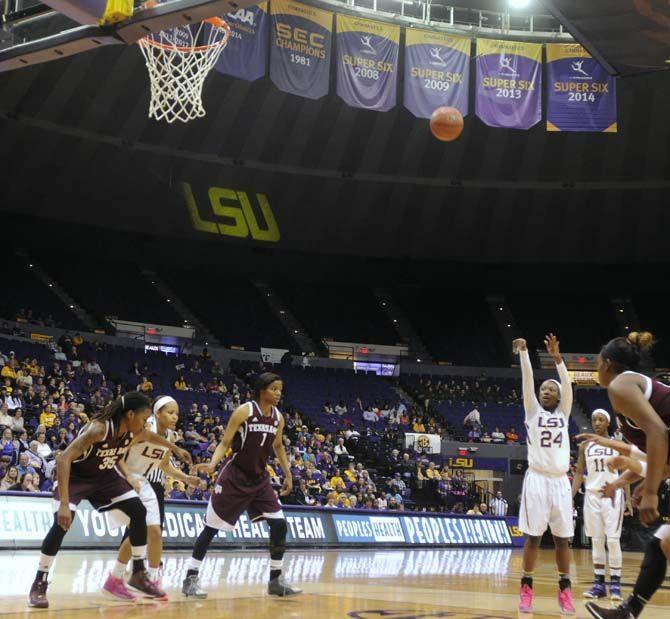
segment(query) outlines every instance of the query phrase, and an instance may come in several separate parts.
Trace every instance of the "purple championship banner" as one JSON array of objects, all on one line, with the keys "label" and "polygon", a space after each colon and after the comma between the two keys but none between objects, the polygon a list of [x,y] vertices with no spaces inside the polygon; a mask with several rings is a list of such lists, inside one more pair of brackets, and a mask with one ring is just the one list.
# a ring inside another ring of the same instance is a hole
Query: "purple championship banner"
[{"label": "purple championship banner", "polygon": [[267,2],[262,2],[256,6],[241,8],[234,13],[230,13],[224,16],[231,29],[231,39],[215,65],[216,71],[248,81],[254,81],[262,77],[266,74],[268,32],[269,22],[267,12]]},{"label": "purple championship banner", "polygon": [[498,40],[478,39],[476,65],[477,74],[476,101],[476,115],[486,124],[493,127],[521,129],[528,129],[541,121],[541,90],[542,84],[541,63],[542,46],[538,44]]},{"label": "purple championship banner", "polygon": [[398,26],[337,14],[337,93],[349,106],[387,112],[396,105],[397,79],[397,67],[400,31]]},{"label": "purple championship banner", "polygon": [[615,80],[580,44],[547,44],[547,131],[605,132],[617,133],[617,113]]},{"label": "purple championship banner", "polygon": [[329,70],[331,58],[332,28],[333,13],[289,0],[273,0],[271,4],[272,34],[270,76],[274,84],[282,91],[307,98],[318,99],[328,94],[329,86]]},{"label": "purple championship banner", "polygon": [[469,85],[471,42],[469,38],[451,36],[443,33],[420,30],[411,28],[405,30],[404,106],[415,116],[421,118],[429,118],[434,110],[442,105],[457,108],[465,118],[469,111]]}]

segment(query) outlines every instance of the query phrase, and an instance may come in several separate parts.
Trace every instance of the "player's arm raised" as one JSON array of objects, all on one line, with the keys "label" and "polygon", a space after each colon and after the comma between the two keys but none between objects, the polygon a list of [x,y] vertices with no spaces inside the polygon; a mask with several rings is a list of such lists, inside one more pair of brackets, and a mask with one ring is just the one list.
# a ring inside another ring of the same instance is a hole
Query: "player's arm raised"
[{"label": "player's arm raised", "polygon": [[525,414],[527,418],[535,415],[540,407],[535,392],[532,364],[531,364],[526,340],[522,338],[518,338],[513,341],[512,345],[514,354],[519,354],[522,376],[522,386]]},{"label": "player's arm raised", "polygon": [[161,461],[160,468],[165,474],[167,476],[173,479],[179,480],[192,487],[200,488],[205,484],[198,476],[188,475],[174,466],[170,460],[170,454],[168,451]]},{"label": "player's arm raised", "polygon": [[292,476],[287,456],[284,448],[283,441],[284,418],[281,415],[277,433],[273,442],[274,451],[280,463],[284,476],[283,486],[279,496],[287,496],[291,492],[293,487],[292,480]]},{"label": "player's arm raised", "polygon": [[566,416],[570,416],[573,402],[573,394],[572,383],[566,366],[560,353],[560,343],[555,334],[551,333],[546,336],[544,340],[547,351],[553,359],[556,364],[557,371],[559,375],[561,386],[561,393],[560,408]]},{"label": "player's arm raised", "polygon": [[658,489],[662,480],[668,455],[668,432],[666,426],[644,396],[637,376],[628,374],[621,374],[608,386],[608,394],[614,409],[624,415],[634,423],[645,433],[647,442],[647,477],[644,487],[639,507],[640,520],[643,525],[649,525],[658,519],[660,515],[658,511]]},{"label": "player's arm raised", "polygon": [[243,404],[234,411],[227,425],[223,436],[212,456],[209,463],[205,463],[197,465],[195,470],[205,472],[211,475],[215,472],[218,465],[231,447],[233,439],[240,427],[244,423],[248,416],[248,408],[246,404]]},{"label": "player's arm raised", "polygon": [[582,485],[584,477],[585,465],[585,451],[587,443],[585,442],[580,444],[579,449],[578,460],[575,473],[572,484],[572,493],[573,499],[579,491]]},{"label": "player's arm raised", "polygon": [[592,442],[604,447],[610,448],[616,451],[621,455],[626,456],[632,456],[632,444],[627,443],[606,437],[593,433],[581,433],[575,436],[577,441]]},{"label": "player's arm raised", "polygon": [[83,454],[95,443],[103,440],[107,431],[106,423],[99,421],[93,421],[76,437],[60,455],[56,456],[57,474],[60,501],[60,505],[57,513],[58,523],[61,528],[67,531],[70,527],[72,522],[72,514],[69,505],[69,484],[72,462],[76,460]]}]

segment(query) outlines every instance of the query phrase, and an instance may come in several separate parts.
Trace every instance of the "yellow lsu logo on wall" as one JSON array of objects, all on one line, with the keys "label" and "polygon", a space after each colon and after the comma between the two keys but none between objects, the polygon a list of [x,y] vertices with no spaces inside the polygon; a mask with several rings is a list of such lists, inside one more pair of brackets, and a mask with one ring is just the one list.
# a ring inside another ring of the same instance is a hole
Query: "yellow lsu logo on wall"
[{"label": "yellow lsu logo on wall", "polygon": [[256,200],[261,213],[265,221],[265,226],[261,227],[252,207],[249,195],[245,192],[232,189],[212,186],[208,188],[208,197],[213,215],[221,220],[213,221],[204,219],[201,215],[190,183],[183,182],[182,188],[188,209],[195,229],[202,232],[239,238],[247,238],[251,236],[254,240],[275,243],[280,240],[280,232],[269,202],[265,194],[256,194]]},{"label": "yellow lsu logo on wall", "polygon": [[449,467],[454,468],[474,468],[474,459],[470,458],[452,458],[450,457],[448,461]]}]

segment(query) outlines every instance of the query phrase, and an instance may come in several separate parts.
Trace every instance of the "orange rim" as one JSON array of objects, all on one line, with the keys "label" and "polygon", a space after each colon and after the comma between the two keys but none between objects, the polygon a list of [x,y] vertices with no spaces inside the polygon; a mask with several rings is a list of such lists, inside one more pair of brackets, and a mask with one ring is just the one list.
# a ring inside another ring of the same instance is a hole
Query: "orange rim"
[{"label": "orange rim", "polygon": [[166,50],[174,50],[185,53],[203,52],[210,49],[226,45],[231,33],[230,27],[225,21],[218,17],[213,17],[203,20],[203,23],[207,23],[214,27],[224,31],[225,35],[223,39],[214,43],[209,45],[193,46],[179,46],[171,45],[159,42],[147,36],[142,38],[137,42],[141,45],[151,46]]}]

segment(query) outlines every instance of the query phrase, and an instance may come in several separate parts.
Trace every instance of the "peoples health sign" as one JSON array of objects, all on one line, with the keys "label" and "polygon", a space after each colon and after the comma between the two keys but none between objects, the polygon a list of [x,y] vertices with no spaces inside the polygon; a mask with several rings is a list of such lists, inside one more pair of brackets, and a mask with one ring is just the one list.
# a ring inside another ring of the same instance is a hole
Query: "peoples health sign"
[{"label": "peoples health sign", "polygon": [[[509,547],[514,543],[505,519],[456,516],[407,512],[378,512],[284,506],[288,529],[288,544],[297,547],[336,547],[345,545],[368,546],[456,546]],[[50,496],[0,495],[0,549],[39,547],[53,521],[52,503]],[[86,502],[82,502],[77,510],[70,530],[64,541],[63,548],[118,548],[122,538],[122,529],[111,528],[107,515],[96,511]],[[163,535],[165,546],[169,548],[191,548],[204,525],[205,502],[167,501],[166,506],[166,517]],[[270,536],[266,523],[253,523],[244,513],[233,531],[226,533],[220,532],[213,542],[214,547],[238,546],[247,547],[265,547]]]}]

